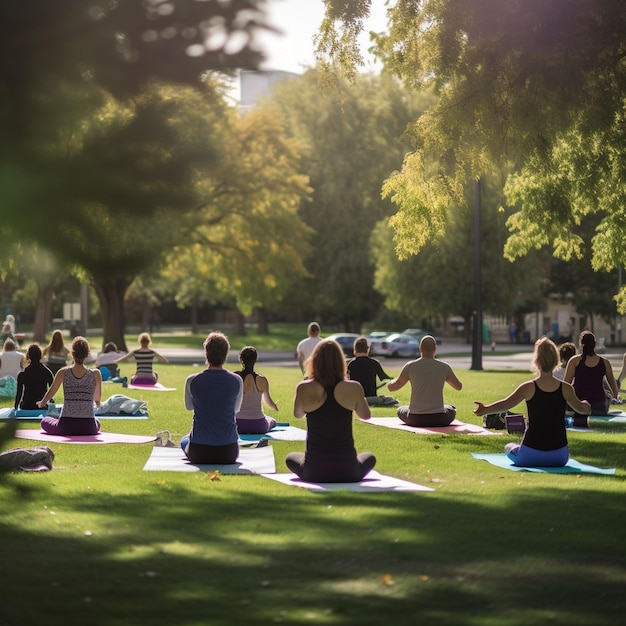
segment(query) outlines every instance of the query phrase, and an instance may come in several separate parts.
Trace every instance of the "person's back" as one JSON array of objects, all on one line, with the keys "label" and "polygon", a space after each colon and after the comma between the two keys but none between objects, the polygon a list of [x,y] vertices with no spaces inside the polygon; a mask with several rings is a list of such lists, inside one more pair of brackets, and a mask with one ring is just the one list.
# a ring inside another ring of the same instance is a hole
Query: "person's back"
[{"label": "person's back", "polygon": [[37,344],[32,344],[28,347],[27,354],[29,364],[17,377],[17,391],[15,401],[15,409],[34,410],[38,408],[37,403],[43,398],[53,381],[54,377],[52,373],[46,366],[41,363],[42,350]]},{"label": "person's back", "polygon": [[377,360],[372,358],[367,355],[357,355],[347,364],[347,368],[350,379],[358,382],[362,385],[366,397],[377,396],[377,388],[376,381],[380,373],[384,378],[384,373],[380,364]]},{"label": "person's back", "polygon": [[388,384],[389,391],[394,391],[403,387],[409,381],[411,385],[411,395],[409,405],[398,406],[397,415],[406,425],[424,427],[441,427],[450,425],[456,417],[456,408],[449,404],[444,404],[443,389],[446,383],[457,390],[462,390],[462,384],[447,363],[435,359],[436,349],[436,342],[433,336],[425,335],[420,342],[420,358],[405,364],[399,376]]},{"label": "person's back", "polygon": [[302,372],[304,373],[306,363],[316,346],[322,339],[320,335],[321,329],[319,325],[315,322],[311,322],[308,326],[307,331],[308,336],[299,342],[296,349],[297,358]]},{"label": "person's back", "polygon": [[449,366],[445,363],[436,359],[428,358],[419,358],[411,363],[408,368],[409,378],[411,385],[410,412],[415,414],[444,413],[443,389],[449,372]]},{"label": "person's back", "polygon": [[15,345],[10,339],[4,342],[4,350],[0,355],[0,378],[10,376],[16,379],[18,375],[23,369],[24,354],[20,353],[15,350]]},{"label": "person's back", "polygon": [[357,457],[354,445],[352,430],[352,411],[340,405],[335,396],[335,387],[325,388],[326,398],[320,407],[307,413],[307,454],[308,460],[336,461],[353,460]]},{"label": "person's back", "polygon": [[[532,398],[526,401],[528,417],[528,427],[524,435],[522,443],[535,449],[544,451],[557,449],[567,445],[567,439],[564,427],[565,412],[567,408],[567,403],[563,395],[561,381],[556,389],[542,389],[537,380],[534,380],[535,392]],[[541,381],[545,388],[546,383]]]}]

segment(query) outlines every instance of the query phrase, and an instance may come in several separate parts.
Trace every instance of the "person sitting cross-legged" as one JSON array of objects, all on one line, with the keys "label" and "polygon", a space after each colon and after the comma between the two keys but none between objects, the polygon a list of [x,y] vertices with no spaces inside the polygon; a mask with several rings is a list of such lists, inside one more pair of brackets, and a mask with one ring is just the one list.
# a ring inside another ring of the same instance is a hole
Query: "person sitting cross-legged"
[{"label": "person sitting cross-legged", "polygon": [[347,369],[349,378],[358,382],[362,385],[367,402],[371,406],[390,406],[397,405],[398,401],[394,398],[390,396],[381,396],[377,395],[377,378],[382,381],[392,379],[392,377],[384,371],[379,361],[369,356],[369,345],[366,337],[361,336],[355,340],[353,348],[354,358],[348,362]]},{"label": "person sitting cross-legged", "polygon": [[434,337],[426,334],[419,343],[420,357],[405,364],[399,376],[387,384],[389,391],[395,391],[403,387],[409,381],[411,385],[411,391],[410,404],[398,407],[397,412],[398,417],[408,425],[419,427],[442,427],[450,425],[456,417],[456,408],[443,402],[443,388],[446,383],[456,390],[462,390],[462,384],[448,364],[435,358],[437,344]]}]

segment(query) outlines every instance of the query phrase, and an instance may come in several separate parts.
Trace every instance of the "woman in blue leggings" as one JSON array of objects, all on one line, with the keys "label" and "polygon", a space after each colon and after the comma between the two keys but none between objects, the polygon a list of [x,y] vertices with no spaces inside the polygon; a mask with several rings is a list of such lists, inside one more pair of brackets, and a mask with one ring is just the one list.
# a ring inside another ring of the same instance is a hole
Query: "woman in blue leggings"
[{"label": "woman in blue leggings", "polygon": [[474,412],[478,416],[509,410],[525,399],[528,413],[528,427],[520,444],[508,444],[504,450],[515,466],[523,467],[558,467],[566,465],[569,459],[569,453],[566,433],[565,414],[568,405],[578,413],[589,415],[591,411],[590,402],[579,400],[571,384],[563,382],[553,376],[553,372],[559,363],[559,355],[556,346],[550,339],[543,337],[536,342],[533,363],[538,376],[519,385],[515,391],[506,398],[487,405],[475,401],[477,407]]}]

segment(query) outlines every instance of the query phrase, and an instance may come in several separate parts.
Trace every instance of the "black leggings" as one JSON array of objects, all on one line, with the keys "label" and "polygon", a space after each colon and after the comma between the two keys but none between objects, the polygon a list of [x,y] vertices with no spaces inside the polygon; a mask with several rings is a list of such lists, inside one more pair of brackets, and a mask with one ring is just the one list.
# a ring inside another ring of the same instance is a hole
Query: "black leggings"
[{"label": "black leggings", "polygon": [[234,464],[238,458],[239,452],[239,447],[237,442],[230,444],[218,446],[207,445],[189,442],[186,448],[183,449],[190,462],[196,464]]},{"label": "black leggings", "polygon": [[445,413],[421,414],[414,414],[409,412],[409,406],[402,406],[397,409],[397,415],[401,421],[410,426],[417,427],[444,427],[450,425],[454,420],[456,416],[456,408],[451,405],[444,405]]},{"label": "black leggings", "polygon": [[371,452],[358,453],[353,461],[336,461],[322,460],[312,461],[306,458],[305,453],[294,452],[287,455],[285,462],[288,468],[300,478],[306,482],[333,483],[343,483],[360,482],[375,466],[376,458]]}]

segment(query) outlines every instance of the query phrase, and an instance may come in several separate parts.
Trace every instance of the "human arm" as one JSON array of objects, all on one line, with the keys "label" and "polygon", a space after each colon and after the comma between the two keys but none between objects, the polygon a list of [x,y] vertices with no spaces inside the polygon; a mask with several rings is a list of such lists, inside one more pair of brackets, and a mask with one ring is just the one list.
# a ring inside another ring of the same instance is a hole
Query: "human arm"
[{"label": "human arm", "polygon": [[54,395],[58,390],[63,382],[65,374],[67,368],[61,368],[56,374],[52,383],[48,390],[42,399],[37,404],[39,408],[44,408],[48,402]]},{"label": "human arm", "polygon": [[402,369],[398,377],[390,381],[387,385],[388,390],[393,392],[402,388],[409,381],[408,368],[408,363]]},{"label": "human arm", "polygon": [[303,351],[302,350],[298,348],[297,351],[297,358],[299,366],[302,372],[303,374],[304,372],[304,364],[305,360]]},{"label": "human arm", "polygon": [[157,352],[153,350],[155,358],[160,362],[165,364],[169,363],[168,359],[162,355]]},{"label": "human arm", "polygon": [[267,406],[273,410],[278,411],[278,407],[276,403],[271,396],[269,386],[269,380],[264,376],[259,374],[257,377],[257,385],[262,394],[263,400]]},{"label": "human arm", "polygon": [[382,381],[387,380],[391,380],[393,377],[385,372],[381,365],[379,361],[376,360],[377,365],[376,372],[378,378]]},{"label": "human arm", "polygon": [[303,418],[306,416],[306,412],[304,408],[305,397],[307,396],[307,388],[311,383],[311,381],[304,381],[297,384],[295,391],[293,413],[295,418]]},{"label": "human arm", "polygon": [[192,375],[188,376],[185,382],[184,398],[185,408],[188,410],[193,410],[194,408],[193,401],[193,397],[191,391],[191,382],[196,375],[192,374]]},{"label": "human arm", "polygon": [[98,409],[101,405],[102,380],[100,371],[97,368],[92,370],[94,377],[95,381],[95,385],[93,397],[95,403]]},{"label": "human arm", "polygon": [[614,377],[613,371],[610,363],[607,358],[602,357],[604,361],[605,365],[605,373],[606,379],[611,389],[614,398],[618,398],[619,387]]},{"label": "human arm", "polygon": [[125,354],[125,355],[115,360],[115,363],[119,363],[128,360],[134,356],[134,352],[132,351]]},{"label": "human arm", "polygon": [[569,406],[576,412],[585,415],[591,415],[591,406],[589,402],[585,400],[581,400],[578,398],[572,385],[568,383],[562,383],[562,393]]},{"label": "human arm", "polygon": [[576,366],[577,366],[580,360],[580,356],[574,356],[570,358],[567,364],[563,381],[567,383],[571,384],[574,378]]},{"label": "human arm", "polygon": [[616,381],[618,389],[621,388],[621,383],[624,378],[625,375],[626,377],[626,352],[623,357],[622,366],[622,367]]},{"label": "human arm", "polygon": [[493,413],[502,412],[510,409],[524,400],[530,399],[534,392],[534,385],[533,381],[527,381],[518,386],[510,395],[505,398],[487,405],[478,401],[473,402],[477,405],[474,411],[474,415],[481,416]]},{"label": "human arm", "polygon": [[449,368],[448,374],[446,378],[446,382],[454,389],[460,391],[462,388],[462,384],[452,369],[453,368]]},{"label": "human arm", "polygon": [[17,387],[14,406],[15,409],[18,409],[23,393],[24,387],[23,378],[20,372],[17,377]]}]

